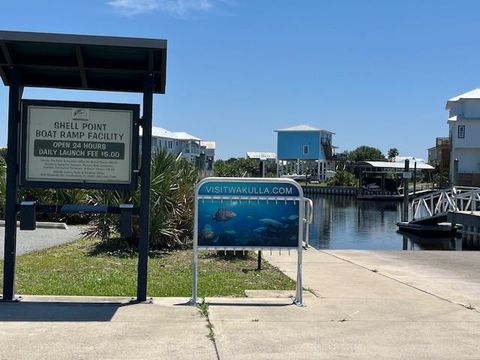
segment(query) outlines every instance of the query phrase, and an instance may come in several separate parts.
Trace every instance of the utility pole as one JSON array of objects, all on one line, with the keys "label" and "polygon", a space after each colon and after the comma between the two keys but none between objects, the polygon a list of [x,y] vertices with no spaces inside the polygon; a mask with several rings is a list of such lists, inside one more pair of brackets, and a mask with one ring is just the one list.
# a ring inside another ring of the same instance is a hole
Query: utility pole
[{"label": "utility pole", "polygon": [[405,161],[405,166],[403,175],[403,179],[404,197],[403,208],[402,221],[404,222],[408,222],[408,218],[409,198],[409,161],[407,158]]},{"label": "utility pole", "polygon": [[415,161],[414,164],[413,182],[413,195],[414,199],[416,195],[416,182],[417,176],[416,178],[417,170],[417,161]]}]

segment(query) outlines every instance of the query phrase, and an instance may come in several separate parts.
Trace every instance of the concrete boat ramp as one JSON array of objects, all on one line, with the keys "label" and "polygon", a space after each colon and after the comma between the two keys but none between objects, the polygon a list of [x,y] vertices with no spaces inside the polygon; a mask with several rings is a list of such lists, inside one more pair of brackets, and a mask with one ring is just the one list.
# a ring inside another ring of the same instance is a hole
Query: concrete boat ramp
[{"label": "concrete boat ramp", "polygon": [[[320,251],[310,249],[304,252],[305,308],[292,305],[289,292],[250,291],[247,298],[205,298],[204,315],[196,308],[186,305],[187,298],[154,298],[152,304],[129,304],[126,298],[26,297],[19,303],[0,303],[0,358],[13,359],[298,359],[479,359],[480,315],[480,252]],[[268,260],[295,279],[296,255],[266,255]]]}]

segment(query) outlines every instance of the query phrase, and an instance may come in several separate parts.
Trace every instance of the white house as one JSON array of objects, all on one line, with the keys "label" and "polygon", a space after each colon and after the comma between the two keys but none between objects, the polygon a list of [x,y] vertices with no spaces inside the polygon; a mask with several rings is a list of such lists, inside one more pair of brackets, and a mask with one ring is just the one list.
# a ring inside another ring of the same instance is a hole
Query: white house
[{"label": "white house", "polygon": [[163,128],[157,127],[152,127],[152,153],[160,149],[164,149],[173,154],[178,155],[187,160],[201,170],[205,172],[204,175],[209,176],[213,176],[213,168],[215,152],[215,141],[203,141],[203,140],[185,132],[172,132]]},{"label": "white house", "polygon": [[480,186],[480,88],[478,88],[452,98],[447,101],[446,108],[449,112],[448,125],[449,123],[449,134],[451,145],[450,178],[452,179],[454,171],[454,160],[458,159],[458,176],[457,183],[461,185]]}]

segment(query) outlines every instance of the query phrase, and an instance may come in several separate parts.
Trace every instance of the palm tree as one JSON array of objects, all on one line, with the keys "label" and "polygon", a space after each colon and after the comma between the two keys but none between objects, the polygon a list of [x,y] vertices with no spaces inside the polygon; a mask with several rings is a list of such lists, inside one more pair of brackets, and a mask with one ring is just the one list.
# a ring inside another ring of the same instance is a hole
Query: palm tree
[{"label": "palm tree", "polygon": [[389,161],[394,161],[395,159],[399,154],[399,152],[397,148],[390,148],[387,154]]}]

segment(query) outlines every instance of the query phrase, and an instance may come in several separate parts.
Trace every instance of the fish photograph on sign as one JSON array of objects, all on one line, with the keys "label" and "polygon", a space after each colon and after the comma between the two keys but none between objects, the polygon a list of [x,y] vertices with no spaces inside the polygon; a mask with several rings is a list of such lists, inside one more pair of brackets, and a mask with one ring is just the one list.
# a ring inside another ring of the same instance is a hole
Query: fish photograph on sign
[{"label": "fish photograph on sign", "polygon": [[198,203],[198,245],[208,247],[284,247],[298,247],[299,209],[299,201],[266,201],[230,200],[226,201],[212,200],[200,201]]}]

